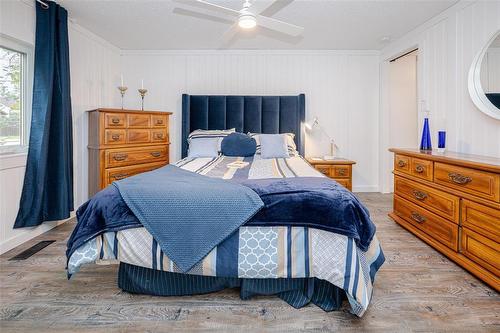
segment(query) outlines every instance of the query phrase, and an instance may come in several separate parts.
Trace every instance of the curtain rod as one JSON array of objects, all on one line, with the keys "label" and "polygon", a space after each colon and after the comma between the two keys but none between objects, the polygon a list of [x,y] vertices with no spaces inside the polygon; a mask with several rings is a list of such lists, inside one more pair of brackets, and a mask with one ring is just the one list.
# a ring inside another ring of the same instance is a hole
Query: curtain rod
[{"label": "curtain rod", "polygon": [[403,54],[389,61],[389,62],[393,62],[407,55],[412,53],[413,52],[418,50],[418,48],[416,48]]},{"label": "curtain rod", "polygon": [[49,5],[41,0],[36,0],[36,2],[40,3],[43,9],[48,9],[49,7]]}]

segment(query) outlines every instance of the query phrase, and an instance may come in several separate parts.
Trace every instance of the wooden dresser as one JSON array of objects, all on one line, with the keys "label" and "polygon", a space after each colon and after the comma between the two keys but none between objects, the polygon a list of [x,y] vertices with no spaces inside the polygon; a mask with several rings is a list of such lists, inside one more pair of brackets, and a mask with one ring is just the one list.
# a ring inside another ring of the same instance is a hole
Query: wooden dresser
[{"label": "wooden dresser", "polygon": [[312,158],[308,158],[307,161],[316,169],[328,177],[333,179],[351,191],[352,191],[352,166],[357,162],[350,160],[340,158],[332,160],[328,160]]},{"label": "wooden dresser", "polygon": [[113,182],[139,173],[155,169],[169,163],[169,120],[170,112],[148,111],[113,109],[98,109],[89,111],[89,137],[88,141],[89,157],[89,197]]},{"label": "wooden dresser", "polygon": [[394,163],[394,203],[393,212],[388,215],[401,225],[458,264],[500,292],[500,159],[449,152],[443,154],[407,149],[389,149],[395,154]]}]

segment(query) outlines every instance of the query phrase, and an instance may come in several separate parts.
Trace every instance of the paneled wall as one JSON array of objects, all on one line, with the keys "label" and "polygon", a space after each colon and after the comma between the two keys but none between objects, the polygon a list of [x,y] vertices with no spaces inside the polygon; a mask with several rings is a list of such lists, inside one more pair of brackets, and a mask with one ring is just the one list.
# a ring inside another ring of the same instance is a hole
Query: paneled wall
[{"label": "paneled wall", "polygon": [[339,147],[338,155],[357,160],[353,178],[355,191],[378,191],[378,128],[377,124],[379,89],[379,59],[378,52],[340,51],[286,51],[149,51],[123,51],[122,56],[122,67],[125,83],[129,88],[125,100],[126,107],[140,108],[140,100],[137,91],[143,78],[145,87],[149,90],[145,100],[145,108],[173,111],[171,160],[175,161],[180,158],[181,94],[238,94],[273,95],[306,93],[306,118],[311,119],[317,116],[322,127],[306,134],[306,156],[319,156],[327,154],[329,149],[329,140],[327,134],[335,139]]},{"label": "paneled wall", "polygon": [[387,60],[415,47],[419,47],[418,83],[419,87],[419,132],[422,124],[425,109],[429,112],[433,143],[437,143],[437,130],[443,127],[447,132],[447,149],[454,151],[500,157],[500,121],[483,114],[474,105],[469,95],[467,82],[469,69],[474,57],[500,27],[500,1],[479,1],[477,2],[461,2],[384,48],[381,55],[381,115],[380,120],[381,138],[380,153],[381,187],[384,192],[392,191],[389,185],[392,157],[387,151],[389,134],[386,125],[388,121],[388,104],[389,94],[387,82]]},{"label": "paneled wall", "polygon": [[[116,106],[118,102],[118,91],[113,90],[114,84],[119,77],[120,56],[119,51],[110,44],[77,25],[70,22],[69,29],[71,78],[72,88],[74,155],[75,207],[77,207],[87,199],[87,118],[84,111],[101,106]],[[14,230],[12,228],[18,209],[24,176],[26,160],[26,155],[0,157],[0,254],[54,227],[58,223],[45,223],[39,227]],[[35,17],[33,1],[0,1],[1,23],[1,33],[25,42],[34,45]]]}]

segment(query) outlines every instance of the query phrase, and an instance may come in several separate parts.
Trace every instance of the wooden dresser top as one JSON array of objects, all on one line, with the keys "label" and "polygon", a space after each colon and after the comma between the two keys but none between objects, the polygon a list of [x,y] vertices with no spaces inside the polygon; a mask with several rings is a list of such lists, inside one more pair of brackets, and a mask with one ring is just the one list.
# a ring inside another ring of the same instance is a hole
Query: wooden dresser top
[{"label": "wooden dresser top", "polygon": [[394,153],[440,162],[443,162],[460,166],[464,166],[496,173],[500,173],[500,158],[469,154],[447,151],[443,153],[439,153],[435,150],[431,151],[423,151],[416,149],[391,148],[388,150]]},{"label": "wooden dresser top", "polygon": [[89,112],[99,112],[118,113],[144,113],[155,114],[153,113],[171,115],[172,113],[173,112],[157,111],[142,110],[124,109],[123,109],[103,108],[98,108],[100,109],[90,110],[86,111]]}]

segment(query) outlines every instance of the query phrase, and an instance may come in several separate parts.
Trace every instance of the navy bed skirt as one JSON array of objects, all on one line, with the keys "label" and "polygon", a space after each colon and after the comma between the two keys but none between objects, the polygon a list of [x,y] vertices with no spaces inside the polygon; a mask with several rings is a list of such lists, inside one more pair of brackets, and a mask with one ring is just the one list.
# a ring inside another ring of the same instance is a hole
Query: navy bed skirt
[{"label": "navy bed skirt", "polygon": [[311,302],[325,311],[339,310],[346,295],[343,290],[326,281],[315,278],[290,278],[268,279],[246,279],[217,277],[193,275],[160,271],[128,264],[121,262],[119,267],[118,284],[122,290],[132,293],[162,296],[177,296],[201,294],[214,292],[228,288],[240,288],[240,298],[244,300],[248,299],[255,295],[275,295],[295,308],[300,308]]}]

